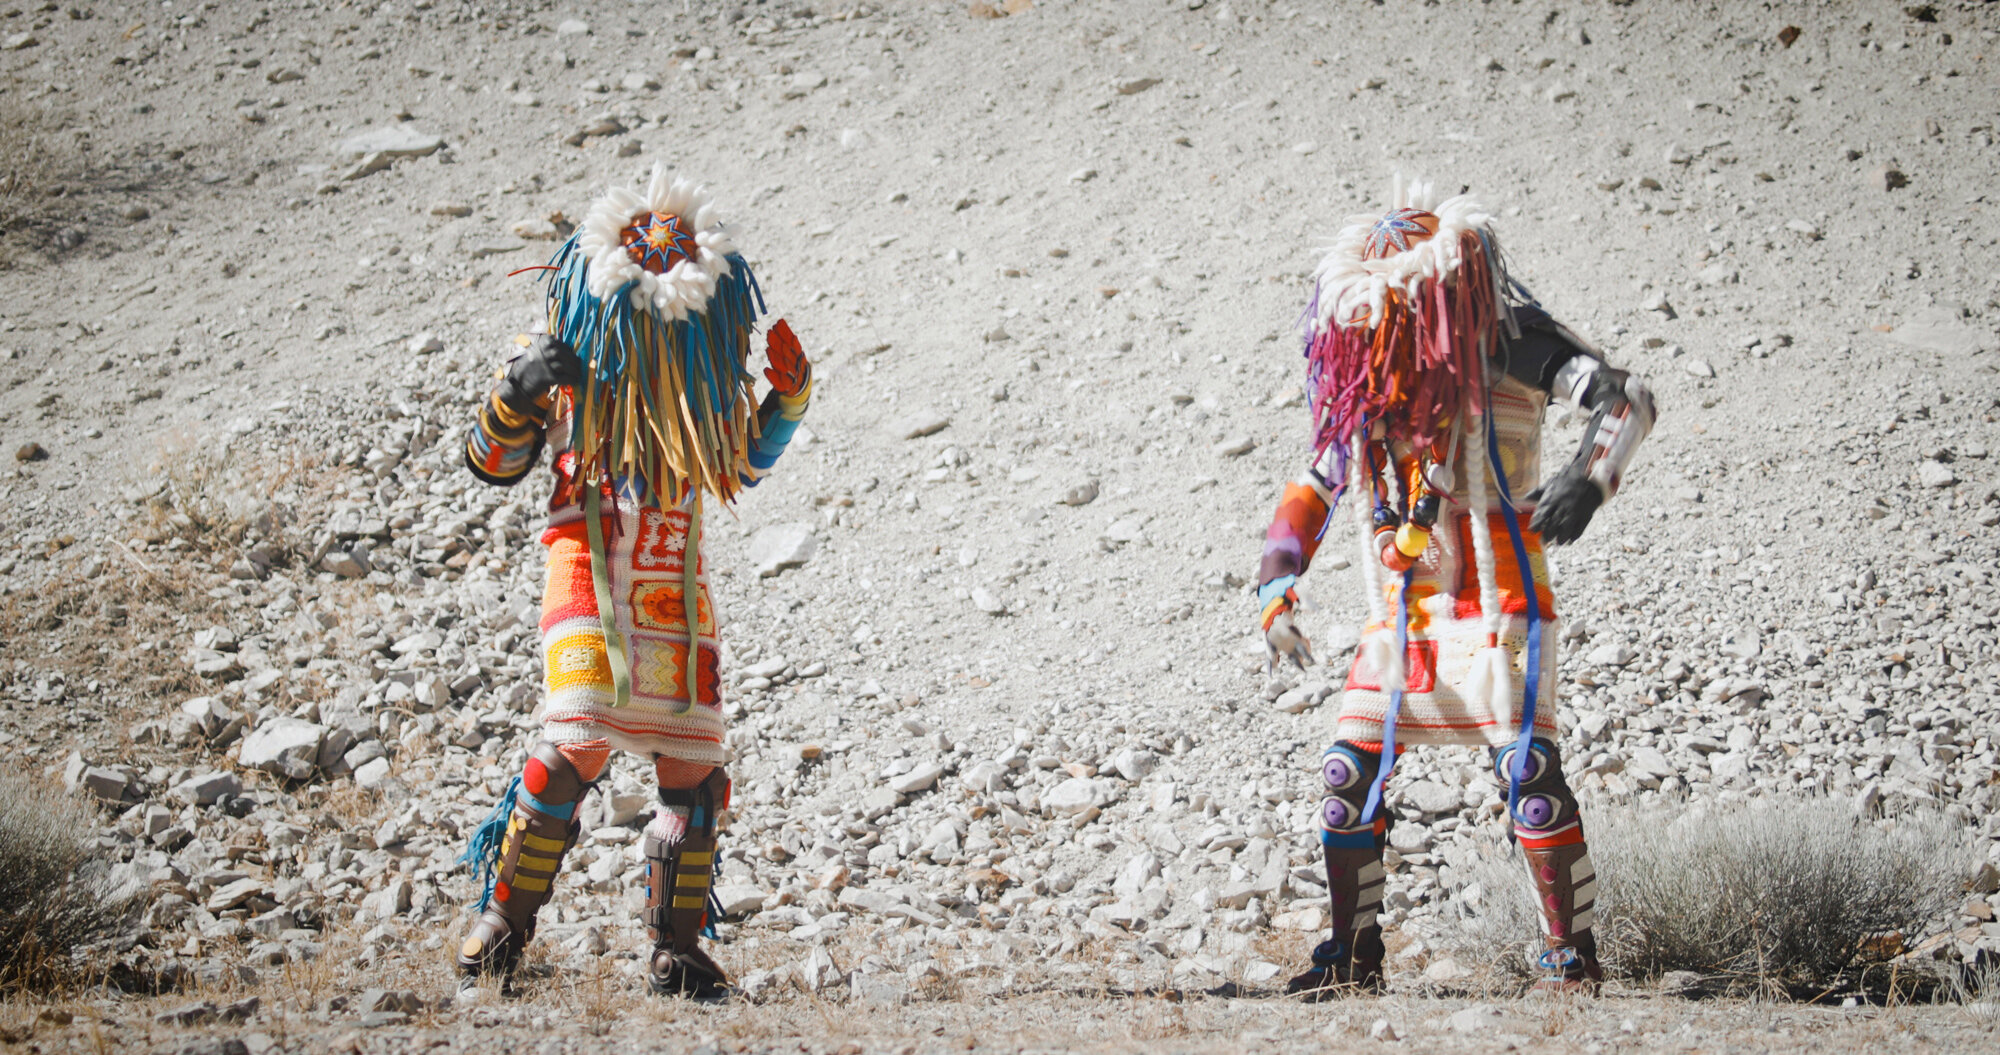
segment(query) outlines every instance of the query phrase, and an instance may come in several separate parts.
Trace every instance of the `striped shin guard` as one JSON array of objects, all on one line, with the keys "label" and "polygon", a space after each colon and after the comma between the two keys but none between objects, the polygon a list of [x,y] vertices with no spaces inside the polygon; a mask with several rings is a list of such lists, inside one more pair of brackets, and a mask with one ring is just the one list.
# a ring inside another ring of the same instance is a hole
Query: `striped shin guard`
[{"label": "striped shin guard", "polygon": [[577,837],[576,808],[589,786],[555,745],[543,741],[530,753],[502,839],[495,883],[490,899],[461,945],[456,963],[460,976],[469,981],[485,974],[510,975],[535,930],[537,912],[549,899],[564,856]]},{"label": "striped shin guard", "polygon": [[654,948],[649,967],[649,987],[656,993],[689,995],[705,999],[727,993],[727,978],[721,968],[698,945],[703,934],[710,926],[710,895],[715,867],[719,813],[728,807],[730,784],[726,771],[717,766],[695,788],[659,788],[661,808],[642,843],[646,862],[647,900],[643,918]]}]

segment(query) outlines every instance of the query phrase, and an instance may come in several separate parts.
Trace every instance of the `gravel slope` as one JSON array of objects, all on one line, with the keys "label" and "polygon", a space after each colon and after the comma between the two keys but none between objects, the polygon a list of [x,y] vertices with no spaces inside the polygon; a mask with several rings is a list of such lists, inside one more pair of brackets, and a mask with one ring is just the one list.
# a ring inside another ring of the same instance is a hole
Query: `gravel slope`
[{"label": "gravel slope", "polygon": [[[457,444],[508,338],[537,318],[539,286],[506,272],[543,261],[559,221],[657,161],[716,186],[776,313],[788,316],[819,365],[815,407],[779,474],[709,526],[726,617],[739,803],[723,888],[741,914],[723,958],[771,1000],[798,984],[924,998],[943,980],[997,992],[1044,986],[1264,983],[1302,958],[1320,919],[1309,835],[1316,756],[1360,610],[1359,577],[1326,554],[1303,585],[1323,668],[1266,681],[1248,581],[1278,486],[1304,464],[1296,317],[1320,246],[1400,170],[1466,182],[1497,207],[1513,269],[1547,307],[1653,383],[1663,415],[1623,493],[1559,563],[1568,752],[1593,810],[1686,797],[1724,811],[1825,792],[1872,811],[1943,808],[1991,863],[1996,857],[1996,427],[1995,15],[1991,5],[1796,4],[1350,5],[1045,3],[996,19],[953,6],[403,4],[265,9],[238,3],[35,8],[21,0],[0,13],[0,104],[11,128],[0,315],[0,481],[7,696],[0,751],[108,797],[103,840],[161,899],[125,959],[220,985],[266,985],[329,948],[398,983],[436,994],[469,883],[451,859],[532,743],[540,486],[483,489],[457,467]],[[1404,763],[1391,916],[1412,940],[1400,978],[1459,976],[1425,948],[1500,805],[1478,755],[1430,750]],[[633,953],[640,767],[622,761],[544,927],[551,958],[594,972]],[[816,548],[804,565],[760,578],[757,535]],[[413,157],[342,153],[350,137],[389,129]],[[2000,946],[1968,916],[1951,950]],[[1548,457],[1566,457],[1579,426],[1555,419]]]}]

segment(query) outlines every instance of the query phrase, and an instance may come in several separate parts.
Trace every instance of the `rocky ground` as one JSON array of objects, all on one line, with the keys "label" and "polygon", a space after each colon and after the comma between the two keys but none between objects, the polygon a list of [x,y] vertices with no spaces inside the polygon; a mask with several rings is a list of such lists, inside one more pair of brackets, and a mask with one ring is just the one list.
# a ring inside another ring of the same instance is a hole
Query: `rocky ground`
[{"label": "rocky ground", "polygon": [[[157,1001],[23,1007],[8,1035],[139,1044],[195,1035],[377,1045],[415,1029],[454,1045],[487,1020],[525,1028],[638,1000],[637,832],[651,809],[639,763],[623,759],[583,812],[586,834],[544,919],[539,987],[520,1003],[442,1002],[472,883],[454,859],[535,738],[541,485],[487,489],[459,468],[458,449],[493,364],[540,312],[531,266],[601,190],[661,163],[717,187],[775,312],[789,317],[818,364],[815,407],[777,475],[707,527],[723,613],[737,800],[718,882],[731,918],[720,954],[757,1003],[643,1012],[729,1043],[1074,1046],[1077,1026],[1125,1015],[1063,993],[1269,988],[1302,961],[1324,919],[1311,833],[1317,755],[1361,612],[1360,581],[1332,541],[1304,585],[1321,668],[1266,677],[1250,579],[1279,484],[1302,468],[1306,425],[1294,328],[1316,251],[1399,170],[1468,183],[1496,206],[1514,269],[1548,307],[1654,385],[1663,417],[1622,494],[1557,565],[1565,628],[1565,753],[1594,812],[1694,799],[1728,810],[1833,794],[1871,815],[1941,809],[1988,864],[2000,862],[1996,437],[2000,316],[1993,4],[1636,4],[1369,6],[1244,2],[789,5],[780,3],[8,3],[0,4],[1,232],[0,489],[0,756],[104,801],[102,846],[152,902],[119,962],[183,989]],[[1459,1005],[1420,995],[1475,981],[1438,946],[1502,804],[1479,753],[1425,749],[1402,762],[1390,896],[1399,996],[1327,1014],[1241,1000],[1137,1001],[1102,1045],[1218,1046],[1241,1030],[1456,1035]],[[1991,1019],[1681,1007],[1632,994],[1655,1026],[1624,1028],[1616,999],[1498,1031],[1595,1050],[1643,1044],[1901,1043],[1912,1029],[1947,1047]],[[1949,957],[2000,949],[1991,866],[1933,949]],[[1554,416],[1549,457],[1574,449],[1579,424]]]},{"label": "rocky ground", "polygon": [[1588,1053],[1735,1050],[1762,1052],[1974,1052],[1990,1050],[1995,1013],[1990,1003],[1959,1007],[1823,1008],[1626,995],[1585,1001],[1484,1003],[1422,996],[1350,999],[1331,1006],[1284,1001],[1085,992],[990,998],[958,994],[892,1007],[857,999],[701,1006],[675,1001],[630,1001],[602,988],[586,988],[563,999],[550,996],[497,1008],[298,1014],[278,1005],[232,1014],[225,999],[169,1006],[156,1022],[79,1003],[50,1008],[8,1034],[26,1051],[99,1051],[111,1048],[199,1053],[209,1052],[491,1050],[510,1043],[525,1051],[682,1051],[704,1055],[789,1051],[942,1055],[967,1051],[1238,1053],[1280,1055],[1310,1044],[1357,1052],[1432,1051],[1455,1053],[1538,1050]]}]

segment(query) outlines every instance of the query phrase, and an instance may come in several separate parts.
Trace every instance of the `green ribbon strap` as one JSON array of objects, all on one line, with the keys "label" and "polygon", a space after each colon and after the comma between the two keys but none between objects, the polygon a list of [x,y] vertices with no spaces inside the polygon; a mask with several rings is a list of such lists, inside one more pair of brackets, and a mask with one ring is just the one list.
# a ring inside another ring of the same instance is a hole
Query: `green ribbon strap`
[{"label": "green ribbon strap", "polygon": [[600,488],[593,482],[586,485],[585,507],[592,576],[597,607],[615,692],[614,707],[622,707],[630,705],[631,685],[629,665],[623,636],[617,630],[600,513]]},{"label": "green ribbon strap", "polygon": [[693,707],[698,693],[699,671],[699,593],[698,568],[702,521],[701,493],[698,488],[693,491],[690,501],[690,516],[683,555],[683,591],[684,615],[688,633],[688,646],[684,668],[686,672],[687,701],[676,713],[685,714]]}]

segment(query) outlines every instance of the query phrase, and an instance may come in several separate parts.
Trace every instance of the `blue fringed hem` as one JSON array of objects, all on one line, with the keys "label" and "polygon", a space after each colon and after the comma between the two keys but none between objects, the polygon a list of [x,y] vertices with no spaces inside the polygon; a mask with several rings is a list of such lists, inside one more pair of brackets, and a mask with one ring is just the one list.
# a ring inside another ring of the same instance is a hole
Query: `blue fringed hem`
[{"label": "blue fringed hem", "polygon": [[463,854],[457,859],[457,863],[471,865],[475,881],[482,884],[482,892],[474,911],[483,911],[492,897],[497,879],[497,869],[507,826],[521,789],[521,779],[517,776],[512,781],[504,794],[488,815],[474,831]]}]

